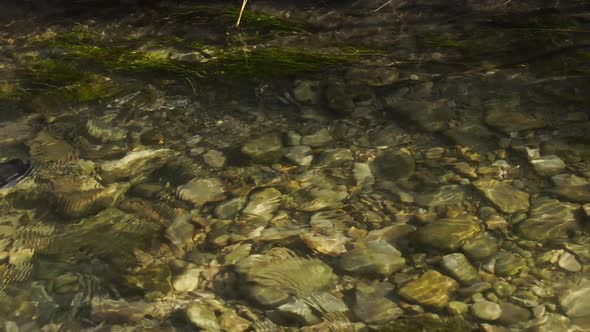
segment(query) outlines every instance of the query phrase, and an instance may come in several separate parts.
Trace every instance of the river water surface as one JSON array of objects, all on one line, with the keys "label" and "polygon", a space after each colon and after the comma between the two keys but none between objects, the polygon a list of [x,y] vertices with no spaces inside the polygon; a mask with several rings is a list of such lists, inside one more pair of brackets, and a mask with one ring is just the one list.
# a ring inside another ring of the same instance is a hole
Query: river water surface
[{"label": "river water surface", "polygon": [[236,28],[241,3],[183,1],[120,5],[83,1],[59,4],[40,1],[4,7],[0,35],[0,331],[586,331],[590,329],[590,10],[588,1],[434,1],[325,1],[293,2],[250,0]]}]

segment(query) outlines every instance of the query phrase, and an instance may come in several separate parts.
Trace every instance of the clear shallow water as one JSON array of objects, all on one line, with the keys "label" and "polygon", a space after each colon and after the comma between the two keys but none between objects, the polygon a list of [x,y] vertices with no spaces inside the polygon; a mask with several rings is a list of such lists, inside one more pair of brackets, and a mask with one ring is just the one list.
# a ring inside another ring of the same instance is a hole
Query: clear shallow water
[{"label": "clear shallow water", "polygon": [[[500,330],[563,331],[587,328],[589,238],[587,232],[590,196],[587,40],[584,2],[543,10],[524,3],[501,6],[474,4],[446,6],[430,3],[377,5],[366,2],[337,6],[328,3],[297,7],[259,2],[249,5],[239,29],[232,27],[238,14],[237,8],[180,4],[132,10],[117,7],[66,13],[44,9],[3,23],[2,36],[0,161],[21,160],[34,166],[32,172],[16,185],[0,189],[0,317],[7,331],[192,331],[304,330],[327,331]],[[18,176],[27,167],[3,167],[1,177]]]}]

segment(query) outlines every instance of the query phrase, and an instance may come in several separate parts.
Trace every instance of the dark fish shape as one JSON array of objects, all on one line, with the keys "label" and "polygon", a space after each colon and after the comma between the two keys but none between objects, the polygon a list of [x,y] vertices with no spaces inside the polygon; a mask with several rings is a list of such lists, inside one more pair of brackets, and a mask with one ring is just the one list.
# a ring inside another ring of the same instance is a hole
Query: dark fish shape
[{"label": "dark fish shape", "polygon": [[32,166],[29,162],[18,159],[14,159],[1,163],[0,164],[0,188],[11,187],[15,185],[25,177],[31,173]]}]

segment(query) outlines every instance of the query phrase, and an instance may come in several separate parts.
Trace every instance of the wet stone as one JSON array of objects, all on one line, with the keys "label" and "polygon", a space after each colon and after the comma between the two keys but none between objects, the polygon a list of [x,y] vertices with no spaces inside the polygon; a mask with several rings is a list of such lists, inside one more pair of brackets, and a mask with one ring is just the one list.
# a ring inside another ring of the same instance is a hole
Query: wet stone
[{"label": "wet stone", "polygon": [[466,255],[471,259],[475,261],[482,261],[492,257],[497,253],[499,249],[498,240],[493,236],[485,232],[483,232],[471,238],[466,240],[462,248]]},{"label": "wet stone", "polygon": [[270,318],[279,323],[283,325],[290,321],[295,321],[303,325],[312,325],[321,323],[321,320],[304,301],[296,299],[296,300],[281,305],[273,312],[269,313]]},{"label": "wet stone", "polygon": [[198,287],[199,283],[200,269],[188,269],[176,277],[173,281],[173,286],[176,291],[182,292],[186,292],[194,290]]},{"label": "wet stone", "polygon": [[586,203],[590,201],[590,182],[583,178],[574,175],[568,174],[560,174],[552,177],[551,179],[555,186],[548,191],[559,196],[565,200],[573,202]]},{"label": "wet stone", "polygon": [[186,314],[188,319],[194,326],[206,331],[219,331],[220,327],[215,314],[207,305],[199,303],[192,303],[186,310]]},{"label": "wet stone", "polygon": [[449,185],[447,186],[443,186],[439,188],[434,192],[419,194],[415,195],[415,202],[419,205],[425,207],[433,207],[441,205],[457,205],[462,203],[466,195],[465,190],[462,186],[456,185]]},{"label": "wet stone", "polygon": [[462,315],[466,313],[469,309],[469,305],[465,303],[457,301],[452,301],[448,303],[447,309],[451,315]]},{"label": "wet stone", "polygon": [[542,196],[536,199],[533,203],[529,218],[518,225],[518,231],[526,239],[543,242],[555,239],[562,239],[567,238],[569,231],[577,227],[575,212],[580,207],[578,204],[564,203],[552,198]]},{"label": "wet stone", "polygon": [[131,190],[132,193],[144,198],[153,198],[157,196],[163,189],[164,191],[164,186],[161,185],[157,183],[141,183],[132,187]]},{"label": "wet stone", "polygon": [[565,252],[560,255],[558,262],[558,265],[563,269],[570,272],[579,272],[582,270],[582,266],[577,260],[575,256],[567,252]]},{"label": "wet stone", "polygon": [[395,151],[391,150],[385,152],[373,161],[372,167],[373,173],[377,177],[392,181],[398,180],[404,178],[411,176],[415,171],[415,162],[413,157],[408,153],[400,151]]},{"label": "wet stone", "polygon": [[301,143],[302,145],[306,145],[312,147],[321,147],[327,145],[334,140],[330,132],[327,128],[323,128],[309,135],[302,136]]},{"label": "wet stone", "polygon": [[89,135],[103,142],[113,142],[122,141],[126,139],[128,134],[128,131],[122,128],[119,128],[112,124],[108,123],[102,119],[89,119],[86,124],[86,128]]},{"label": "wet stone", "polygon": [[471,296],[475,294],[481,293],[493,287],[492,286],[489,282],[485,282],[481,281],[483,282],[478,282],[471,285],[467,287],[462,288],[457,291],[459,295],[467,297]]},{"label": "wet stone", "polygon": [[524,130],[544,128],[546,125],[545,121],[528,114],[520,112],[496,110],[488,112],[485,118],[485,123],[496,129],[507,133]]},{"label": "wet stone", "polygon": [[183,53],[176,51],[172,51],[170,54],[169,58],[172,60],[188,63],[199,63],[205,60],[206,59],[202,53],[196,51],[192,52]]},{"label": "wet stone", "polygon": [[394,243],[399,240],[403,240],[410,234],[416,231],[416,227],[406,224],[401,223],[390,226],[387,226],[382,228],[371,231],[368,233],[365,239],[369,241],[383,240],[390,243]]},{"label": "wet stone", "polygon": [[272,133],[249,139],[241,148],[241,152],[255,162],[264,163],[270,163],[279,159],[283,154],[283,147],[280,135]]},{"label": "wet stone", "polygon": [[159,168],[178,154],[174,151],[169,149],[159,149],[157,150],[146,150],[131,152],[121,159],[104,162],[101,166],[101,174],[104,179],[111,182],[126,178],[130,178],[141,175],[146,175]]},{"label": "wet stone", "polygon": [[293,90],[293,96],[295,100],[301,103],[316,104],[320,101],[319,84],[318,82],[304,80],[302,81],[296,82],[295,88]]},{"label": "wet stone", "polygon": [[467,177],[472,178],[477,178],[476,169],[466,162],[458,162],[454,164],[453,165],[453,169],[460,174]]},{"label": "wet stone", "polygon": [[255,215],[260,216],[263,220],[267,221],[271,219],[281,203],[281,199],[282,193],[278,190],[274,188],[267,188],[260,191],[254,193],[250,195],[248,204],[247,204],[242,213]]},{"label": "wet stone", "polygon": [[299,145],[291,148],[288,151],[285,155],[285,158],[290,161],[297,165],[302,166],[309,166],[313,159],[312,150],[309,146]]},{"label": "wet stone", "polygon": [[223,167],[225,165],[226,159],[222,152],[215,150],[210,150],[203,154],[204,163],[205,162],[209,167],[219,168]]},{"label": "wet stone", "polygon": [[373,241],[367,243],[365,248],[354,248],[340,257],[340,267],[344,270],[348,272],[360,274],[380,274],[386,276],[403,268],[406,262],[399,251],[385,241]]},{"label": "wet stone", "polygon": [[489,201],[501,210],[506,213],[527,212],[529,207],[529,194],[523,191],[516,189],[509,183],[489,178],[474,181],[473,184],[477,190],[481,192]]},{"label": "wet stone", "polygon": [[182,215],[175,218],[174,220],[166,229],[165,235],[168,240],[178,248],[183,249],[191,245],[194,231],[195,228],[193,224],[189,223],[189,219],[188,215]]},{"label": "wet stone", "polygon": [[468,147],[478,151],[490,151],[497,148],[496,137],[490,130],[483,126],[478,124],[472,124],[446,130],[442,133],[456,144]]},{"label": "wet stone", "polygon": [[480,319],[488,321],[492,321],[498,319],[501,315],[502,311],[499,304],[489,301],[483,300],[474,303],[471,307],[471,311],[473,315]]},{"label": "wet stone", "polygon": [[190,202],[198,206],[202,205],[209,202],[215,202],[223,200],[225,196],[225,192],[223,182],[217,178],[203,178],[205,179],[195,178],[187,183],[178,187],[177,190],[177,196],[182,199]]},{"label": "wet stone", "polygon": [[405,144],[410,143],[411,139],[409,135],[405,133],[405,131],[394,124],[387,124],[385,126],[375,130],[369,134],[369,141],[372,146],[380,147],[383,146],[390,147],[394,147]]},{"label": "wet stone", "polygon": [[30,163],[19,159],[13,159],[5,162],[0,163],[0,188],[10,187],[15,185],[30,173],[32,167]]},{"label": "wet stone", "polygon": [[393,113],[399,114],[414,122],[423,130],[429,132],[434,132],[443,130],[448,127],[448,123],[453,117],[453,109],[443,101],[439,102],[401,100],[394,97],[386,97],[385,100],[386,107]]},{"label": "wet stone", "polygon": [[296,146],[300,145],[301,139],[302,137],[298,132],[294,131],[289,131],[285,136],[285,142],[287,146]]},{"label": "wet stone", "polygon": [[501,302],[500,306],[502,313],[500,317],[498,318],[497,322],[503,325],[509,326],[523,322],[528,321],[531,317],[531,312],[527,309],[509,302]]},{"label": "wet stone", "polygon": [[577,285],[576,285],[564,291],[559,297],[559,305],[567,317],[574,318],[590,316],[590,282],[586,280]]},{"label": "wet stone", "polygon": [[516,290],[516,286],[513,285],[503,280],[499,280],[498,282],[494,283],[493,287],[495,292],[498,296],[503,297],[503,298],[511,296]]},{"label": "wet stone", "polygon": [[547,155],[530,161],[534,168],[537,173],[542,176],[552,176],[560,173],[566,168],[566,164],[556,155]]},{"label": "wet stone", "polygon": [[329,80],[326,84],[324,92],[324,98],[327,105],[330,109],[336,112],[345,114],[353,112],[355,105],[351,95],[348,90],[344,81],[336,80]]},{"label": "wet stone", "polygon": [[225,311],[220,315],[219,320],[220,325],[223,331],[242,332],[247,331],[250,327],[251,323],[246,319],[239,316],[233,311]]},{"label": "wet stone", "polygon": [[418,303],[422,305],[442,308],[446,306],[452,293],[458,288],[457,282],[450,278],[443,275],[436,271],[432,270],[424,273],[417,279],[409,282],[401,287],[398,291],[399,295],[407,299]]},{"label": "wet stone", "polygon": [[280,303],[291,294],[299,295],[311,294],[319,292],[327,287],[334,281],[335,277],[330,267],[318,259],[308,259],[302,258],[283,248],[275,248],[265,255],[251,255],[236,262],[235,269],[243,283],[247,294],[259,303],[266,305],[276,305]]},{"label": "wet stone", "polygon": [[348,197],[348,193],[345,191],[339,191],[327,189],[313,188],[299,195],[297,195],[300,201],[297,205],[297,208],[303,211],[317,211],[325,209],[337,209],[341,208],[343,204],[342,201]]},{"label": "wet stone", "polygon": [[373,184],[375,180],[373,175],[369,164],[365,163],[357,163],[359,162],[353,164],[353,176],[355,180],[356,185],[361,187],[374,185]]},{"label": "wet stone", "polygon": [[403,310],[393,301],[386,297],[387,294],[393,290],[393,285],[384,282],[373,285],[367,284],[358,284],[355,290],[355,303],[352,309],[354,315],[364,322],[370,325],[381,325],[393,320],[394,320],[403,314]]},{"label": "wet stone", "polygon": [[423,245],[438,249],[451,250],[453,251],[459,248],[465,241],[473,236],[480,231],[480,227],[472,218],[466,217],[461,218],[447,219],[443,219],[431,222],[420,228],[414,233],[416,241]]},{"label": "wet stone", "polygon": [[279,289],[275,289],[267,287],[263,287],[255,285],[248,288],[248,295],[255,301],[261,305],[269,307],[276,307],[288,301],[290,297],[289,293],[283,290]]},{"label": "wet stone", "polygon": [[347,80],[355,83],[360,84],[377,87],[391,85],[399,79],[399,73],[397,69],[393,67],[369,67],[365,68],[359,67],[352,67],[346,74]]},{"label": "wet stone", "polygon": [[576,243],[572,243],[568,242],[564,244],[564,247],[569,251],[575,254],[580,261],[584,264],[586,264],[590,263],[590,247],[588,244],[590,240],[590,238],[583,238],[582,242]]},{"label": "wet stone", "polygon": [[449,255],[443,256],[442,261],[442,267],[453,277],[461,283],[465,285],[470,285],[482,280],[475,268],[463,254],[459,253],[455,253]]},{"label": "wet stone", "polygon": [[504,276],[502,277],[512,276],[518,273],[526,267],[525,259],[515,254],[505,251],[500,251],[496,256],[496,261],[494,271],[498,276]]},{"label": "wet stone", "polygon": [[244,207],[246,203],[247,199],[246,197],[237,197],[222,202],[217,205],[214,210],[214,214],[217,218],[224,219],[232,218],[238,214]]},{"label": "wet stone", "polygon": [[354,160],[352,153],[350,149],[340,148],[335,149],[329,149],[325,151],[319,156],[318,161],[318,167],[337,167],[341,166],[346,163]]},{"label": "wet stone", "polygon": [[555,313],[550,313],[542,319],[540,324],[536,325],[532,330],[532,332],[566,332],[570,331],[571,322],[568,318],[562,315]]}]

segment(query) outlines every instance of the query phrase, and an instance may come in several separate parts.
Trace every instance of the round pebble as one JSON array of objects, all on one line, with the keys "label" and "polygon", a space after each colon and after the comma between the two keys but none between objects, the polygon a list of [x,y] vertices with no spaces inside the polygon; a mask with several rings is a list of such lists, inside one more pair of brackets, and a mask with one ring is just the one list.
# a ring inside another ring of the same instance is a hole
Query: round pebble
[{"label": "round pebble", "polygon": [[500,306],[496,303],[484,300],[472,304],[471,311],[473,315],[480,319],[488,321],[492,321],[498,319],[501,315],[502,311]]}]

